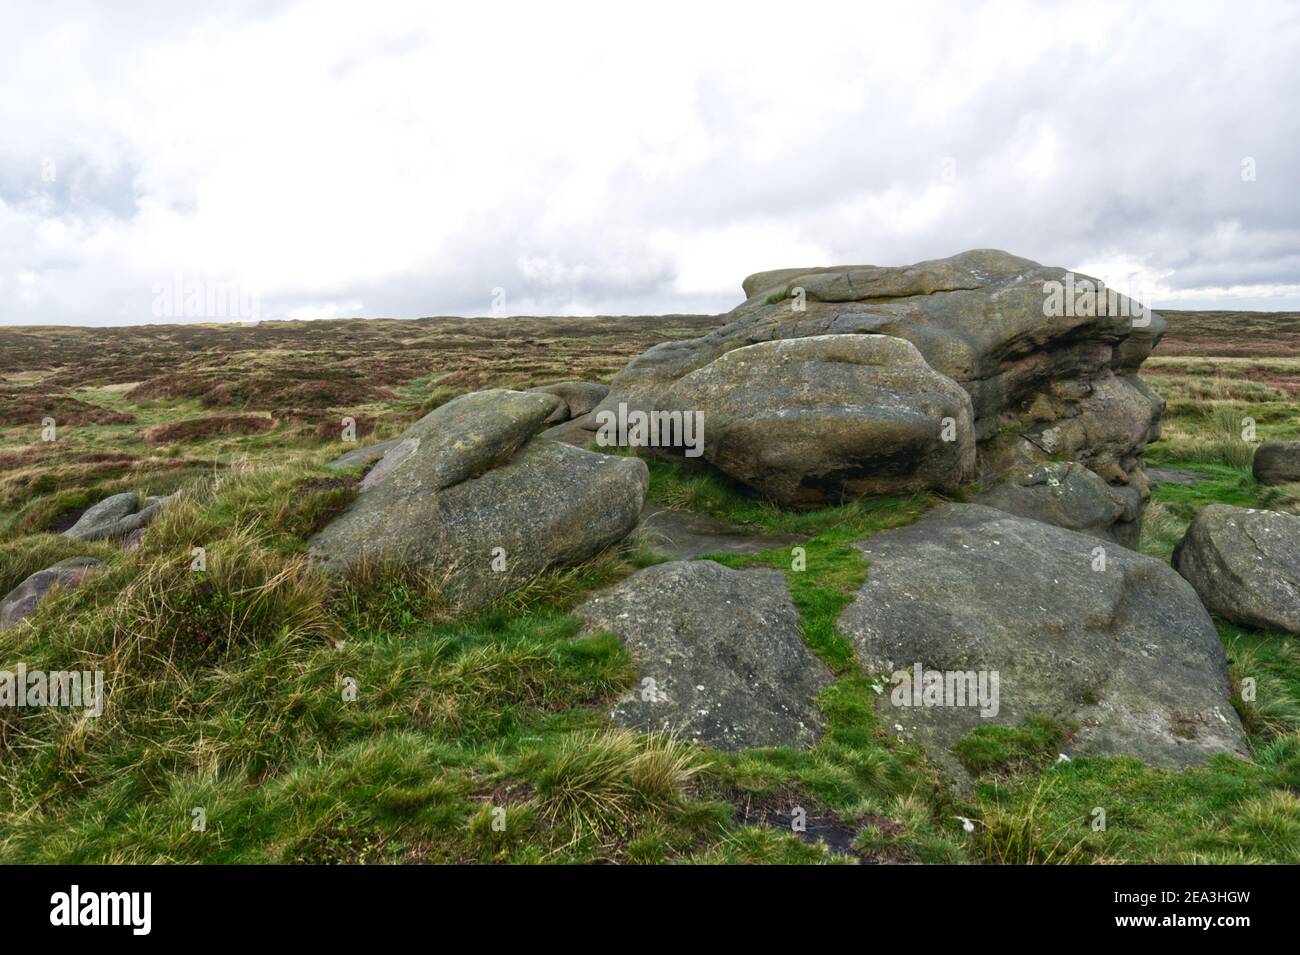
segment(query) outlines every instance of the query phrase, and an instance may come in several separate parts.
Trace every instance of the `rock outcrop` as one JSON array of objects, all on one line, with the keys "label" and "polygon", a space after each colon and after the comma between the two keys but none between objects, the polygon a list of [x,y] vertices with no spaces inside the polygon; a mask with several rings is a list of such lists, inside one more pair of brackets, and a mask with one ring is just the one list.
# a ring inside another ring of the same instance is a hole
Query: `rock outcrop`
[{"label": "rock outcrop", "polygon": [[1253,455],[1252,466],[1253,475],[1258,484],[1273,485],[1300,481],[1300,441],[1267,441],[1260,444]]},{"label": "rock outcrop", "polygon": [[1120,547],[1107,547],[1093,537],[973,504],[938,507],[912,526],[877,533],[860,546],[869,565],[867,580],[839,620],[865,669],[885,679],[916,668],[945,674],[998,674],[997,712],[981,715],[982,707],[941,697],[943,705],[899,706],[888,688],[878,699],[882,721],[915,740],[958,777],[964,772],[952,749],[956,741],[981,725],[1015,726],[1030,716],[1047,716],[1072,731],[1064,753],[1134,756],[1156,766],[1183,768],[1221,752],[1247,758],[1246,740],[1232,703],[1227,661],[1215,628],[1191,587],[1167,564]]},{"label": "rock outcrop", "polygon": [[1212,504],[1200,509],[1173,554],[1173,566],[1192,584],[1207,609],[1221,617],[1249,627],[1300,635],[1300,517],[1279,512]]},{"label": "rock outcrop", "polygon": [[108,497],[86,510],[72,527],[63,532],[63,536],[82,541],[111,541],[124,540],[134,532],[148,526],[171,498],[151,496],[142,499],[136,492],[125,492]]},{"label": "rock outcrop", "polygon": [[882,335],[832,335],[770,341],[735,349],[672,383],[656,403],[658,411],[700,415],[704,426],[703,459],[784,507],[815,507],[864,496],[935,489],[952,490],[974,476],[975,446],[970,398],[954,381],[934,371],[910,342]]},{"label": "rock outcrop", "polygon": [[99,560],[83,557],[75,557],[63,560],[49,567],[30,575],[0,601],[0,631],[15,626],[31,613],[56,585],[65,590],[77,589],[90,577],[102,571],[105,565]]},{"label": "rock outcrop", "polygon": [[519,587],[547,570],[578,564],[625,537],[637,524],[648,482],[647,466],[639,459],[596,454],[533,436],[561,401],[552,395],[495,390],[464,395],[438,408],[408,429],[366,476],[354,504],[308,542],[313,561],[330,571],[345,572],[364,560],[413,567],[444,583],[448,594],[465,606],[479,605]]},{"label": "rock outcrop", "polygon": [[727,750],[767,746],[809,747],[817,740],[822,724],[814,703],[816,695],[833,681],[830,671],[810,652],[802,640],[800,620],[780,571],[735,571],[709,560],[672,562],[649,567],[616,586],[592,597],[575,611],[593,631],[612,632],[626,645],[638,668],[637,686],[614,706],[612,717],[622,725],[646,731],[670,731]]},{"label": "rock outcrop", "polygon": [[678,382],[734,350],[764,342],[829,335],[860,334],[885,335],[910,341],[934,370],[958,383],[971,396],[980,478],[988,488],[1010,474],[1050,460],[1076,461],[1141,504],[1150,495],[1141,455],[1146,444],[1157,438],[1164,404],[1137,376],[1137,370],[1164,332],[1160,316],[1121,296],[1096,292],[1089,279],[994,250],[977,250],[897,269],[866,266],[789,269],[752,275],[743,283],[748,299],[731,313],[726,324],[701,338],[661,343],[635,359],[611,381],[610,392],[585,426],[595,431],[600,411],[655,410]]}]

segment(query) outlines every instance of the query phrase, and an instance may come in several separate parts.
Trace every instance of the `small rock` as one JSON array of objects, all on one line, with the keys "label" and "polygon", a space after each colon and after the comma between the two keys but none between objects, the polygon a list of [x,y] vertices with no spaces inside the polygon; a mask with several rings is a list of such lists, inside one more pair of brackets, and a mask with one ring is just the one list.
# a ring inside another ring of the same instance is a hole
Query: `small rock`
[{"label": "small rock", "polygon": [[169,501],[170,497],[144,497],[143,502],[136,492],[124,492],[104,499],[84,512],[73,527],[64,532],[63,536],[82,541],[115,540],[125,538],[133,532],[148,525]]},{"label": "small rock", "polygon": [[63,589],[72,590],[82,585],[87,578],[102,571],[105,565],[99,560],[83,557],[73,557],[59,562],[28,577],[0,601],[0,631],[16,625],[31,613],[56,584]]},{"label": "small rock", "polygon": [[1173,554],[1172,564],[1192,585],[1207,609],[1223,618],[1253,628],[1300,634],[1300,517],[1279,512],[1212,504],[1200,509]]},{"label": "small rock", "polygon": [[1300,482],[1300,441],[1266,441],[1259,445],[1253,456],[1252,472],[1255,479],[1259,484],[1272,485],[1293,482]]},{"label": "small rock", "polygon": [[973,502],[990,506],[1009,513],[1113,541],[1136,549],[1140,526],[1138,522],[1139,504],[1136,494],[1128,495],[1128,488],[1112,488],[1100,477],[1079,463],[1040,463],[1010,474],[1008,479],[975,497]]}]

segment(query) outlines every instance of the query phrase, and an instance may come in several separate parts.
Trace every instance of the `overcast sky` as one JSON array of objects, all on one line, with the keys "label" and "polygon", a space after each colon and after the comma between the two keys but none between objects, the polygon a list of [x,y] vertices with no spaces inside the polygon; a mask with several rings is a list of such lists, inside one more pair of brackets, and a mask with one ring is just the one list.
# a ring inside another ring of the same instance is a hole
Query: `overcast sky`
[{"label": "overcast sky", "polygon": [[1295,3],[1054,4],[788,3],[386,3],[90,3],[0,0],[0,323],[118,324],[186,318],[166,288],[215,289],[256,302],[257,318],[296,317],[717,312],[741,301],[740,279],[760,269],[844,263],[903,264],[988,246],[1095,275],[1167,307],[1300,309],[1300,10]]}]

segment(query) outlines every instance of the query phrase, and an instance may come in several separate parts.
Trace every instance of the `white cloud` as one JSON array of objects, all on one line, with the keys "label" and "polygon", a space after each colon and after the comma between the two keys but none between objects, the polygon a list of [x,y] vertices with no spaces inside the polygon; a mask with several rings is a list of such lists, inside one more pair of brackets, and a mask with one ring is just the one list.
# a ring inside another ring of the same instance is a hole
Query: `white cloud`
[{"label": "white cloud", "polygon": [[[434,5],[373,0],[361,11],[352,3],[230,3],[199,13],[177,4],[6,3],[0,24],[0,322],[149,322],[152,287],[175,278],[256,288],[263,316],[489,314],[493,288],[506,288],[509,312],[557,313],[718,311],[737,302],[742,277],[764,268],[844,262],[904,263],[985,245],[1155,289],[1169,304],[1230,306],[1234,295],[1277,308],[1300,308],[1300,112],[1295,110],[1300,22],[1292,7],[1277,5],[938,5],[666,3],[643,9],[603,3]],[[1242,157],[1255,160],[1256,181],[1242,181]]]}]

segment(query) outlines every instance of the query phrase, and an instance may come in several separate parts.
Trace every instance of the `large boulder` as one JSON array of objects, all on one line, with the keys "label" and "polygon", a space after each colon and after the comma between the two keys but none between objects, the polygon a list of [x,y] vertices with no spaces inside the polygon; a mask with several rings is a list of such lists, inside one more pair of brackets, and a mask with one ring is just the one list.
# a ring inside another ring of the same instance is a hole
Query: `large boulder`
[{"label": "large boulder", "polygon": [[671,384],[657,403],[657,411],[700,415],[704,424],[703,457],[719,469],[785,507],[821,506],[869,495],[936,489],[952,490],[974,475],[975,447],[969,395],[952,380],[934,371],[910,342],[882,335],[832,335],[770,341],[735,349]]},{"label": "large boulder", "polygon": [[675,383],[735,349],[775,340],[846,334],[882,334],[911,341],[933,369],[957,382],[971,397],[982,481],[989,486],[1009,474],[1048,460],[1074,460],[1098,474],[1108,485],[1130,489],[1141,503],[1150,495],[1141,455],[1147,442],[1157,439],[1164,402],[1137,378],[1137,370],[1164,332],[1160,316],[1121,296],[1086,291],[1093,280],[995,250],[973,250],[949,258],[895,268],[868,266],[788,269],[749,276],[744,285],[748,300],[731,312],[725,325],[699,338],[661,343],[636,358],[612,380],[610,392],[586,426],[595,431],[600,411],[652,411]]},{"label": "large boulder", "polygon": [[532,436],[559,403],[555,396],[496,390],[462,396],[434,410],[411,427],[367,475],[352,506],[308,542],[313,560],[328,571],[345,572],[366,561],[412,567],[445,584],[447,594],[465,606],[479,605],[519,587],[545,571],[580,563],[622,539],[636,526],[648,483],[647,466],[637,458],[605,456]]},{"label": "large boulder", "polygon": [[637,686],[614,706],[612,717],[620,724],[640,730],[676,732],[725,750],[769,746],[809,747],[818,739],[822,724],[814,704],[816,695],[833,681],[832,674],[803,643],[799,615],[791,599],[782,573],[770,570],[736,571],[705,560],[673,562],[652,566],[590,599],[575,611],[591,630],[614,633],[630,651],[638,670]]},{"label": "large boulder", "polygon": [[1221,752],[1247,758],[1246,740],[1232,703],[1227,661],[1214,626],[1191,587],[1167,564],[1120,547],[1107,547],[1093,537],[975,504],[938,507],[912,526],[878,533],[860,546],[869,566],[867,580],[839,620],[865,669],[887,680],[897,673],[971,674],[998,677],[996,706],[982,707],[939,695],[940,705],[909,705],[888,689],[877,700],[883,720],[920,744],[960,779],[965,772],[951,747],[980,725],[1016,726],[1031,716],[1057,720],[1070,734],[1062,749],[1066,753],[1134,756],[1154,766],[1182,768]]},{"label": "large boulder", "polygon": [[125,492],[105,498],[85,511],[71,528],[63,532],[63,536],[82,541],[119,540],[127,538],[134,532],[148,526],[171,498],[151,496],[142,498],[135,492]]},{"label": "large boulder", "polygon": [[0,601],[0,630],[8,629],[16,625],[29,615],[56,585],[65,590],[72,590],[81,586],[86,579],[102,571],[105,565],[99,560],[83,557],[76,557],[66,559],[29,576]]},{"label": "large boulder", "polygon": [[1192,584],[1207,609],[1224,618],[1249,627],[1300,635],[1300,517],[1275,511],[1242,508],[1213,503],[1200,509],[1175,549],[1172,561],[1175,568]]},{"label": "large boulder", "polygon": [[1252,470],[1255,480],[1261,484],[1272,485],[1294,482],[1300,482],[1300,441],[1267,441],[1260,444],[1253,455]]},{"label": "large boulder", "polygon": [[989,506],[1020,516],[1074,530],[1136,549],[1140,532],[1140,503],[1138,493],[1127,486],[1111,487],[1095,473],[1074,462],[1046,462],[1010,472],[1005,480],[975,497],[972,502]]}]

